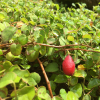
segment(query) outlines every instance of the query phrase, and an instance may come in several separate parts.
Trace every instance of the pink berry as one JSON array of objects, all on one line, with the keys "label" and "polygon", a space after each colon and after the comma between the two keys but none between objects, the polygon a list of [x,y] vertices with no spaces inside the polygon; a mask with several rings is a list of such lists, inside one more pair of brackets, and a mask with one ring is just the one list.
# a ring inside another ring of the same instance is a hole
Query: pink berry
[{"label": "pink berry", "polygon": [[69,55],[67,56],[66,57],[64,61],[63,60],[62,67],[63,71],[66,75],[71,76],[74,74],[75,68],[75,64],[71,56]]}]

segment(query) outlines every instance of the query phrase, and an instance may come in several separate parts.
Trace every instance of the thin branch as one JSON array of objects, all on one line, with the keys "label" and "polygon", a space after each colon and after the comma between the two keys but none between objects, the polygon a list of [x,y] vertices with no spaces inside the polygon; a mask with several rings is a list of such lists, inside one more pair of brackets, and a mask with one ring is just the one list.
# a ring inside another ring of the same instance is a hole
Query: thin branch
[{"label": "thin branch", "polygon": [[[78,46],[79,45],[88,47],[90,46],[78,44],[74,44],[62,46],[49,45],[45,44],[37,43],[28,43],[22,47],[26,47],[28,45],[34,44],[34,45],[38,44],[39,45],[51,47],[58,48],[62,48],[68,46]],[[66,49],[61,49],[57,51],[56,52],[68,50],[80,50],[88,52],[93,52],[100,53],[100,51],[89,50],[78,48],[70,48]],[[1,56],[5,55],[6,54],[11,50],[9,48],[7,51],[3,52],[3,55],[0,55]]]},{"label": "thin branch", "polygon": [[[71,44],[63,46],[59,46],[51,45],[40,43],[33,42],[32,44],[32,42],[28,42],[27,44],[22,47],[24,47],[28,45],[32,45],[30,44],[34,45],[38,44],[38,45],[51,47],[58,48],[62,48],[70,46],[83,46],[91,48],[93,47],[87,45],[81,44]],[[6,47],[12,44],[13,43],[7,43],[6,44],[2,44],[1,43],[0,48]]]},{"label": "thin branch", "polygon": [[56,51],[56,52],[70,50],[68,51],[75,50],[80,50],[88,52],[93,52],[100,53],[100,51],[89,50],[78,48],[71,48],[67,49],[63,49]]},{"label": "thin branch", "polygon": [[39,63],[43,73],[47,84],[48,88],[51,98],[53,98],[52,90],[51,89],[50,82],[44,69],[42,62],[37,58],[37,59]]},{"label": "thin branch", "polygon": [[90,94],[93,90],[95,88],[93,88],[86,94]]},{"label": "thin branch", "polygon": [[[80,44],[73,44],[62,46],[49,45],[48,44],[36,43],[34,42],[33,44],[37,45],[36,44],[43,46],[45,46],[57,48],[62,48],[70,46],[83,46],[87,47],[92,48],[91,46]],[[31,44],[33,43],[29,43],[27,44]]]}]

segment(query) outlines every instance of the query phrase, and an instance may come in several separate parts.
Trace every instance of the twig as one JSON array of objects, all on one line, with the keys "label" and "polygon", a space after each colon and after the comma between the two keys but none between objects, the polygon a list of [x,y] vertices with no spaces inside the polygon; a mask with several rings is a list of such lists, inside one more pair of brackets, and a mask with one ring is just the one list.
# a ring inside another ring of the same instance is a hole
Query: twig
[{"label": "twig", "polygon": [[53,98],[53,96],[50,84],[49,80],[45,71],[43,65],[41,61],[37,58],[38,61],[42,70],[47,84],[48,88],[51,98]]},{"label": "twig", "polygon": [[[62,48],[70,46],[80,46],[78,45],[88,47],[92,49],[93,49],[93,48],[87,45],[79,44],[73,44],[62,46],[48,45],[49,44],[36,43],[35,42],[33,43],[30,42],[25,45],[21,47],[25,47],[29,45],[36,45],[37,44],[43,46],[51,47],[58,48]],[[67,50],[80,50],[88,52],[93,52],[100,53],[100,51],[89,50],[78,48],[69,48],[67,49],[61,49],[55,52],[63,51],[64,50],[64,51]],[[8,44],[4,44],[0,45],[0,48],[5,47],[3,46],[11,45],[11,43],[6,43]],[[3,52],[3,55],[0,55],[1,56],[2,56],[8,53],[9,52],[9,48],[7,51]]]},{"label": "twig", "polygon": [[88,52],[93,52],[100,53],[100,51],[89,50],[78,48],[71,48],[67,49],[63,49],[56,51],[56,52],[68,50],[70,51],[71,50],[80,50]]},{"label": "twig", "polygon": [[86,94],[90,94],[93,90],[95,88],[93,88]]},{"label": "twig", "polygon": [[[80,44],[71,44],[63,46],[58,46],[45,44],[40,43],[34,43],[36,42],[32,43],[36,45],[37,44],[43,46],[45,46],[57,48],[62,48],[70,46],[83,46],[87,47],[92,48],[91,46]],[[29,42],[29,44],[30,44],[30,43]]]},{"label": "twig", "polygon": [[[28,42],[27,44],[22,47],[24,47],[28,45],[34,45],[38,44],[38,45],[51,47],[58,48],[62,48],[70,46],[83,46],[91,48],[93,47],[87,45],[81,44],[71,44],[63,46],[59,46],[51,45],[40,43],[33,42],[32,44],[32,42]],[[13,43],[7,43],[6,44],[2,44],[1,43],[0,48],[6,47],[12,44]]]}]

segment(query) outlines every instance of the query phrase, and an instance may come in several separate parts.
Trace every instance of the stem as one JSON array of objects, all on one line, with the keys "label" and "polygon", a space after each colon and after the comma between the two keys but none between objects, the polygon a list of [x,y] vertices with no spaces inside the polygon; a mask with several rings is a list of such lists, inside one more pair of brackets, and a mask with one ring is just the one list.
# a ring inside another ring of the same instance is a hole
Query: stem
[{"label": "stem", "polygon": [[39,63],[43,73],[47,84],[48,88],[51,98],[53,98],[52,90],[51,89],[50,82],[44,69],[42,62],[37,58],[37,59]]},{"label": "stem", "polygon": [[15,83],[13,83],[14,87],[15,95],[16,100],[17,100],[17,96],[16,87]]}]

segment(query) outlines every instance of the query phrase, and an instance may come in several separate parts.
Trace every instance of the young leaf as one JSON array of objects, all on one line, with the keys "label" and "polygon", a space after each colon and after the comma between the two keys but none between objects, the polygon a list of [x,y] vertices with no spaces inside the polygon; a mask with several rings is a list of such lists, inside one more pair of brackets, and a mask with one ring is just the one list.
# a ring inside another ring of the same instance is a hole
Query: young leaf
[{"label": "young leaf", "polygon": [[68,35],[67,39],[70,41],[74,41],[74,37],[69,35]]},{"label": "young leaf", "polygon": [[82,38],[86,38],[91,39],[92,38],[91,35],[87,34],[82,36],[84,37]]}]

